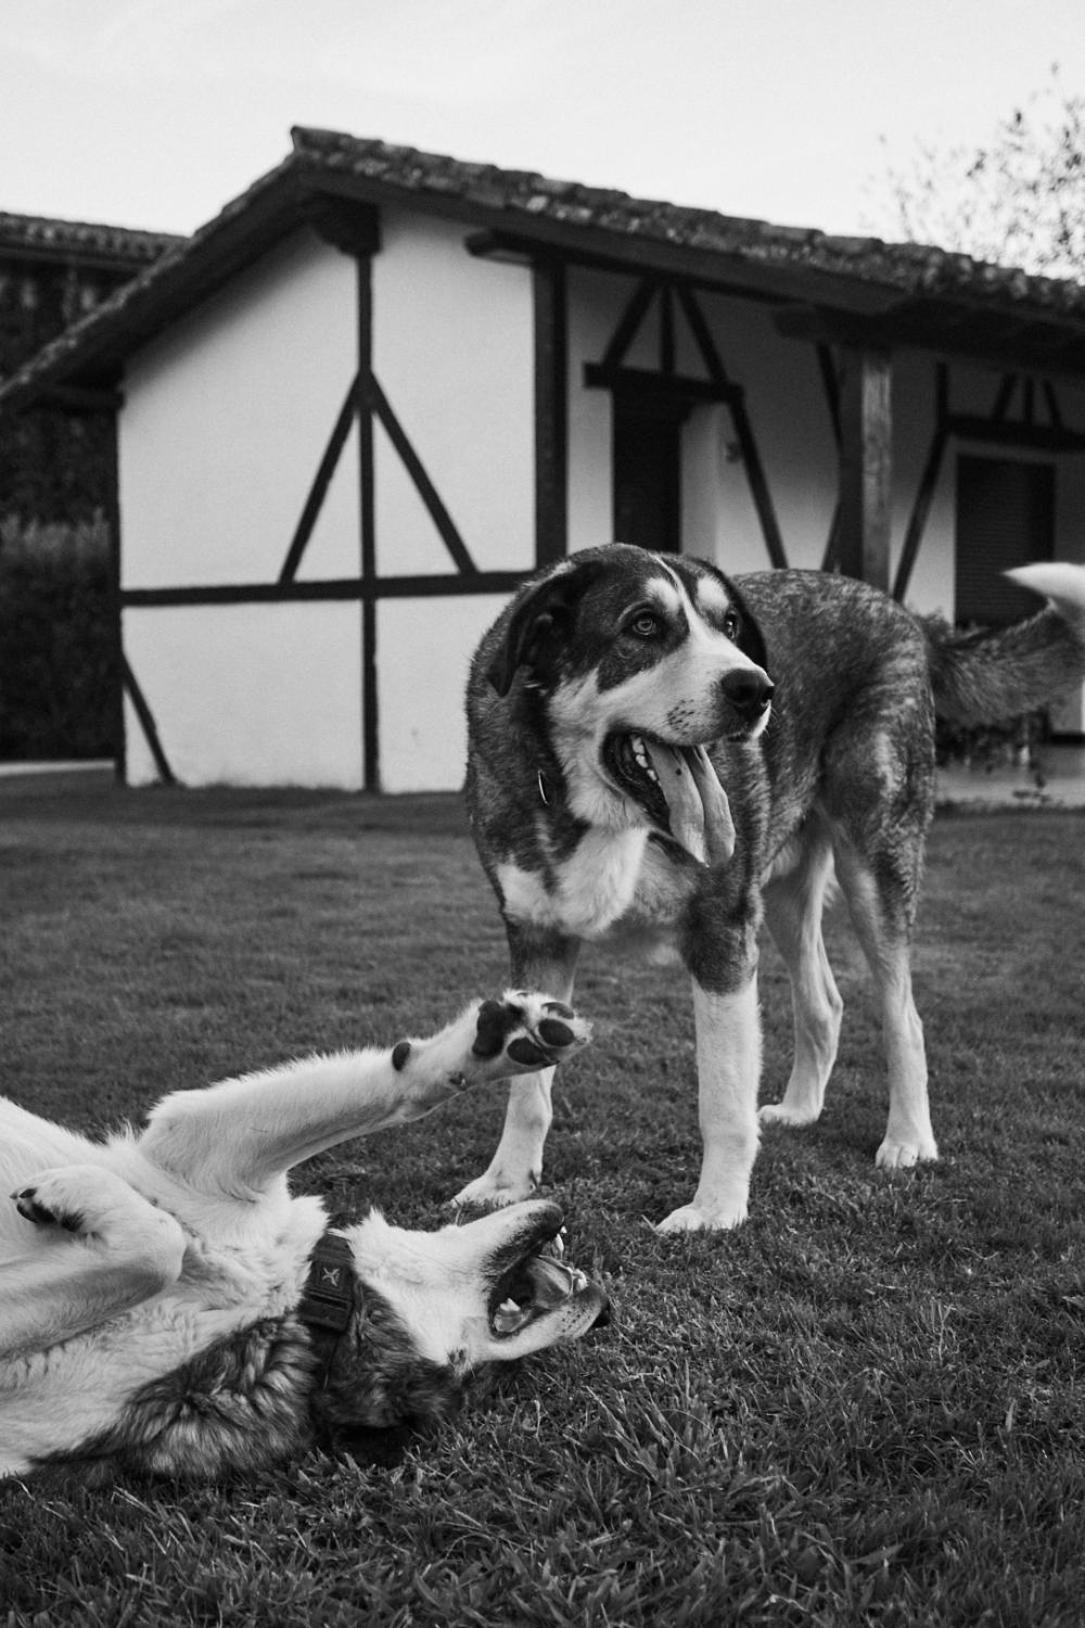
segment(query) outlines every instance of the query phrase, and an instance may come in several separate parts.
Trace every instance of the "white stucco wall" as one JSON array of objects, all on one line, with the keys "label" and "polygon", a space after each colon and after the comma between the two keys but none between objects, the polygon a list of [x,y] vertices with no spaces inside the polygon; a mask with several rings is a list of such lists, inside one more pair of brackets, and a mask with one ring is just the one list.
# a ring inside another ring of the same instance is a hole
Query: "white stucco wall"
[{"label": "white stucco wall", "polygon": [[[135,355],[126,372],[120,428],[120,483],[124,588],[275,581],[281,567],[310,486],[357,365],[356,263],[303,230],[234,279],[222,292]],[[358,574],[358,502],[356,437],[351,437],[300,575],[329,577]]]},{"label": "white stucco wall", "polygon": [[[301,230],[130,362],[120,432],[123,588],[138,589],[274,582],[323,452],[357,365],[356,266],[350,259]],[[382,250],[372,265],[374,369],[380,385],[476,563],[482,569],[531,568],[534,542],[533,320],[530,272],[467,255],[463,228],[393,209],[382,220]],[[177,777],[187,783],[362,785],[362,611],[356,602],[307,603],[128,608],[122,621],[125,650]],[[791,564],[816,567],[823,556],[837,492],[837,453],[814,349],[776,334],[767,306],[704,294],[700,300],[728,374],[746,390],[747,410]],[[381,787],[390,792],[455,788],[464,767],[463,687],[471,651],[505,596],[456,596],[380,601],[376,617]],[[589,547],[611,538],[611,395],[583,387],[584,363],[599,360],[636,284],[633,278],[573,269],[569,275],[569,548]],[[683,545],[736,573],[769,563],[728,407],[705,404],[690,414],[683,438]],[[449,574],[455,567],[396,450],[376,424],[374,501],[381,575]],[[934,360],[918,355],[897,357],[894,379],[894,569],[928,449],[934,414]],[[356,429],[350,435],[299,575],[304,580],[358,576],[360,509]],[[910,604],[952,616],[955,479],[958,445],[949,445],[908,595]],[[1085,560],[1085,459],[1059,458],[1059,556]],[[953,411],[987,413],[999,379],[981,369],[955,369]],[[131,707],[126,710],[129,779],[137,785],[157,775]],[[675,314],[679,367],[698,377],[705,372],[679,312]],[[626,360],[656,367],[659,338],[650,322]],[[1085,402],[1068,405],[1067,422],[1085,423]]]},{"label": "white stucco wall", "polygon": [[466,762],[465,688],[470,659],[482,634],[503,608],[507,595],[484,595],[412,600],[386,600],[378,606],[378,675],[381,788],[388,792],[458,789],[462,785]]},{"label": "white stucco wall", "polygon": [[[746,406],[791,564],[820,565],[836,496],[836,456],[814,351],[781,339],[773,330],[767,308],[755,303],[699,293],[698,299],[729,377],[746,390]],[[591,546],[613,536],[611,484],[611,407],[609,391],[584,388],[584,364],[599,361],[637,284],[634,278],[577,270],[570,274],[569,408],[570,418],[569,507],[570,550]],[[769,561],[744,466],[738,456],[731,413],[724,404],[695,407],[683,431],[682,529],[684,550],[710,558],[731,572],[765,569]],[[658,368],[658,324],[653,307],[625,358],[626,366]],[[701,380],[708,376],[681,312],[675,311],[676,364],[681,372]]]},{"label": "white stucco wall", "polygon": [[[151,710],[172,771],[182,784],[326,786],[354,790],[362,787],[362,694],[360,610],[354,602],[131,608],[124,613],[124,647]],[[127,779],[132,786],[154,782],[159,777],[142,731],[126,699]]]},{"label": "white stucco wall", "polygon": [[[373,260],[373,370],[396,416],[479,570],[530,568],[534,558],[533,316],[531,278],[525,268],[471,257],[465,249],[465,228],[396,209],[382,210],[382,250]],[[379,425],[375,431],[377,564],[381,574],[448,573],[456,567],[393,446]]]}]

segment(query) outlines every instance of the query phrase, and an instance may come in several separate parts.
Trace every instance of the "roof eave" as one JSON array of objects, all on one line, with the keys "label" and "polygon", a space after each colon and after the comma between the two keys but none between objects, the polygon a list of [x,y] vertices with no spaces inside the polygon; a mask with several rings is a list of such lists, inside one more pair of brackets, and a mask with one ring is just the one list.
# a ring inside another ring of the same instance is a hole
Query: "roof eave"
[{"label": "roof eave", "polygon": [[181,239],[159,259],[51,343],[0,388],[0,410],[25,410],[62,389],[111,390],[121,381],[125,359],[172,322],[211,298],[235,275],[304,222],[304,207],[313,190],[307,181],[307,167],[292,155],[256,183],[191,238]]}]

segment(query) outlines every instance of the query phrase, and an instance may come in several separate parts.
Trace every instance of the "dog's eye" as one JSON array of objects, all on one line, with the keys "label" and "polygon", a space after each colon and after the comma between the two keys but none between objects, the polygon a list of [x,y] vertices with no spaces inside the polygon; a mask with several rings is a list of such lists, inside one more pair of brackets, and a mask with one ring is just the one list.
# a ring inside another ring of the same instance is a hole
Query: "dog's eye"
[{"label": "dog's eye", "polygon": [[639,639],[649,640],[659,636],[662,630],[662,622],[660,617],[654,613],[646,610],[637,612],[630,620],[626,627],[626,631]]},{"label": "dog's eye", "polygon": [[722,627],[722,631],[727,638],[733,641],[736,639],[739,629],[739,621],[737,616],[734,612],[729,612],[723,617]]}]

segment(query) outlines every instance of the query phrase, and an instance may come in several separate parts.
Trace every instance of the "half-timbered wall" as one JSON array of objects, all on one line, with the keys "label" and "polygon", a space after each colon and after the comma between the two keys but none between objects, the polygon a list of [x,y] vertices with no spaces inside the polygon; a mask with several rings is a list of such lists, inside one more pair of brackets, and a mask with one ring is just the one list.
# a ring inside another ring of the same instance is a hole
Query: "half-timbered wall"
[{"label": "half-timbered wall", "polygon": [[[612,394],[597,383],[599,371],[628,369],[690,383],[692,401],[682,432],[681,546],[736,574],[781,563],[804,568],[832,567],[839,486],[840,354],[778,333],[771,305],[699,291],[684,295],[660,282],[635,319],[638,295],[649,286],[634,276],[575,269],[569,277],[569,548],[589,547],[612,533]],[[1048,428],[1085,430],[1085,393],[1039,380],[1010,382],[995,370],[957,363],[950,366],[917,351],[892,356],[892,423],[889,575],[899,595],[916,608],[955,618],[955,518],[957,454],[1054,462],[1057,494],[1055,557],[1085,561],[1085,452],[1028,443]],[[1077,702],[1058,716],[1058,727],[1079,731],[1081,710]],[[731,400],[698,400],[714,373]],[[966,433],[980,421],[982,440]]]},{"label": "half-timbered wall", "polygon": [[[121,588],[123,592],[275,583],[319,461],[358,364],[356,262],[302,230],[132,359],[127,372],[120,435]],[[126,660],[154,721],[174,776],[185,783],[302,783],[360,787],[362,754],[360,624],[356,602],[125,605],[122,632]],[[336,471],[297,573],[300,581],[359,575],[359,499],[355,429]],[[161,774],[130,697],[126,703],[126,773],[132,785],[155,780]]]},{"label": "half-timbered wall", "polygon": [[[532,300],[531,280],[523,268],[474,259],[464,249],[464,229],[417,214],[391,208],[381,212],[381,249],[373,261],[373,370],[400,426],[477,571],[529,571],[535,561]],[[423,583],[414,597],[379,602],[376,616],[381,789],[397,792],[455,787],[463,781],[466,744],[463,697],[470,654],[506,597],[472,593],[430,596]],[[403,459],[378,422],[374,431],[376,564],[379,576],[447,574],[457,566]]]},{"label": "half-timbered wall", "polygon": [[[616,390],[662,390],[670,410],[680,396],[680,545],[736,573],[779,565],[832,567],[840,539],[841,353],[780,334],[770,305],[610,271],[504,262],[469,252],[464,228],[397,206],[381,210],[379,232],[347,234],[348,254],[303,228],[130,361],[120,422],[121,581],[126,682],[127,779],[137,784],[170,774],[187,783],[294,783],[403,791],[456,788],[464,769],[463,689],[472,648],[519,578],[541,560],[613,539],[613,404]],[[1056,465],[1056,557],[1085,559],[1085,456],[1073,443],[1085,423],[1083,394],[906,352],[893,356],[889,577],[900,598],[953,619],[957,454],[1048,460]],[[1082,708],[1075,702],[1058,724],[1079,731]]]}]

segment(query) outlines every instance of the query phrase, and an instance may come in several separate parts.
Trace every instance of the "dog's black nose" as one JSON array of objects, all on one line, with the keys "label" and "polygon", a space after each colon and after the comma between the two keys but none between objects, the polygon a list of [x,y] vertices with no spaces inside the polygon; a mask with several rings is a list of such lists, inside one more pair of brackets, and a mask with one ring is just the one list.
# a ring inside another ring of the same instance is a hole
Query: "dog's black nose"
[{"label": "dog's black nose", "polygon": [[754,719],[764,712],[770,703],[774,692],[774,685],[759,669],[739,669],[726,674],[721,681],[721,690],[731,706],[745,718]]}]

